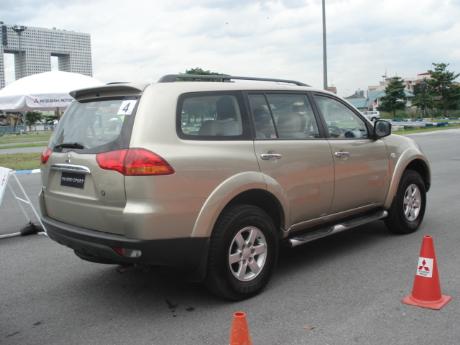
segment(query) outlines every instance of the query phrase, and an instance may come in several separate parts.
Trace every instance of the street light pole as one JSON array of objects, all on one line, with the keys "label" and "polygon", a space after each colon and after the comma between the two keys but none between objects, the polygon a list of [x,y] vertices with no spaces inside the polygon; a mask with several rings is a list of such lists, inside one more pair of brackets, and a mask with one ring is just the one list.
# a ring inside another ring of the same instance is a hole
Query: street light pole
[{"label": "street light pole", "polygon": [[323,86],[325,90],[328,88],[327,73],[327,58],[326,37],[326,19],[325,4],[325,0],[322,0],[322,14],[323,34],[323,82]]}]

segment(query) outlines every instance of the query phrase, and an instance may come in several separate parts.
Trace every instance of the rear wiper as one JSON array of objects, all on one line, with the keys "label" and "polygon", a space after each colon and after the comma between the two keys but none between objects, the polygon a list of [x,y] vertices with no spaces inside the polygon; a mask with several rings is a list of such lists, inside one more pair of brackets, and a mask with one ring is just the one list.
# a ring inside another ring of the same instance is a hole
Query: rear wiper
[{"label": "rear wiper", "polygon": [[65,148],[70,148],[83,149],[85,148],[84,145],[83,145],[79,143],[75,142],[73,143],[65,143],[59,144],[55,146],[54,145],[54,149]]}]

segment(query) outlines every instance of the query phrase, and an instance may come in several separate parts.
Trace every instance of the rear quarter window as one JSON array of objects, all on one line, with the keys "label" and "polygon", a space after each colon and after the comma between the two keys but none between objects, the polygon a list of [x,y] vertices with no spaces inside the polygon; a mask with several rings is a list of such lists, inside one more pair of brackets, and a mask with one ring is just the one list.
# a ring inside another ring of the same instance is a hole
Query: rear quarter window
[{"label": "rear quarter window", "polygon": [[177,119],[177,129],[179,137],[186,139],[197,140],[239,140],[249,138],[249,131],[247,122],[247,118],[242,110],[241,103],[241,96],[238,94],[222,93],[195,93],[182,95],[179,100]]}]

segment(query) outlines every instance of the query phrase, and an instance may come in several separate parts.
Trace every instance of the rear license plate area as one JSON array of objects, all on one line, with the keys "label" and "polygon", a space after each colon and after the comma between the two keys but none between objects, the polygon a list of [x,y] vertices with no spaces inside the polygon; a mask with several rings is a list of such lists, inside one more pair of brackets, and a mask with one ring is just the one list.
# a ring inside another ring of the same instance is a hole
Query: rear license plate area
[{"label": "rear license plate area", "polygon": [[64,186],[83,189],[84,188],[85,178],[85,174],[74,173],[62,172],[61,179],[61,185]]}]

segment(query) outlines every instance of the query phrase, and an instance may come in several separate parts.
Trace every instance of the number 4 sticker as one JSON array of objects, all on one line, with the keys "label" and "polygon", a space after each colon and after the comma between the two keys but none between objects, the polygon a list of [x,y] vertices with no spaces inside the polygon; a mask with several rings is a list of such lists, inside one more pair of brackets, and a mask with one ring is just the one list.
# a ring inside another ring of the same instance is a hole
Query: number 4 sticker
[{"label": "number 4 sticker", "polygon": [[117,115],[131,115],[134,108],[136,104],[137,100],[124,100],[121,104],[118,110]]}]

